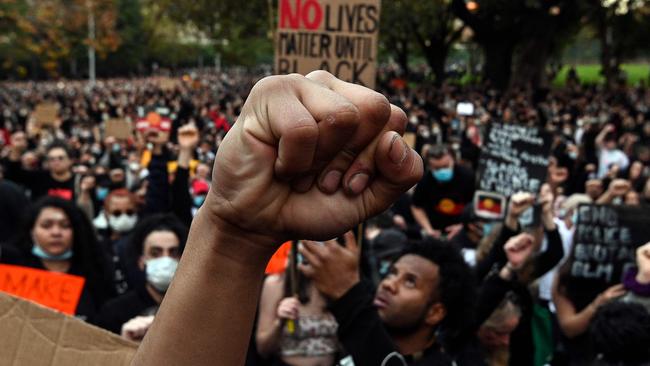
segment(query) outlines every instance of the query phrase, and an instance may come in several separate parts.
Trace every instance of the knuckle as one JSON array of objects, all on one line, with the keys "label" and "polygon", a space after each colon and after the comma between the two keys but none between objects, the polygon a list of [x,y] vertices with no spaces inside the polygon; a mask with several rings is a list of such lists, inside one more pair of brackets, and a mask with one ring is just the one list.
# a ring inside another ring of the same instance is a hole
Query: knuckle
[{"label": "knuckle", "polygon": [[307,76],[307,78],[314,79],[314,80],[325,81],[330,80],[335,77],[330,73],[328,71],[322,70],[317,70],[310,72]]}]

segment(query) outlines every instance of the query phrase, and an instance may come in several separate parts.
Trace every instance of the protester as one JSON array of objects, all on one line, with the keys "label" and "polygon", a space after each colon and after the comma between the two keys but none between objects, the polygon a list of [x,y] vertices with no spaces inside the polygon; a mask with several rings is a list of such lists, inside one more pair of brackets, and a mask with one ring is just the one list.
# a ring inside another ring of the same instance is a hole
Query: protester
[{"label": "protester", "polygon": [[466,205],[472,201],[474,192],[473,172],[455,163],[453,154],[446,146],[434,146],[427,152],[426,157],[428,172],[417,186],[413,195],[411,208],[413,215],[424,231],[426,235],[436,238],[448,237],[453,238],[461,229],[460,217]]},{"label": "protester", "polygon": [[[297,267],[289,265],[283,274],[270,276],[265,279],[260,301],[256,332],[256,343],[258,352],[264,357],[268,358],[277,357],[282,364],[299,366],[318,365],[334,365],[339,351],[337,333],[338,325],[334,317],[327,309],[327,300],[308,279],[297,271]],[[310,242],[316,245],[325,245],[320,243]]]},{"label": "protester", "polygon": [[0,257],[3,263],[18,265],[79,276],[85,278],[85,283],[75,311],[76,316],[85,320],[92,320],[101,306],[114,295],[113,289],[109,280],[110,276],[110,266],[95,238],[89,221],[82,211],[66,200],[56,197],[43,197],[34,203],[22,224],[14,247],[17,251],[15,257]]}]

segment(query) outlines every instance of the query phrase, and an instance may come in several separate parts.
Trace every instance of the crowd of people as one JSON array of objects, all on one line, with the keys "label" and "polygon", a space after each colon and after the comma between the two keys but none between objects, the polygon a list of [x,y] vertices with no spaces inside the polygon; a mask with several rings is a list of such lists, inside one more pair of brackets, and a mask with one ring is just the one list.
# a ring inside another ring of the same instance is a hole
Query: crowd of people
[{"label": "crowd of people", "polygon": [[[369,102],[341,90],[363,119],[387,119],[388,128],[415,137],[409,142],[423,160],[423,178],[388,209],[341,236],[320,241],[293,238],[280,269],[268,270],[263,284],[246,361],[248,365],[330,366],[335,365],[650,365],[650,244],[637,243],[636,266],[608,288],[587,288],[569,275],[578,205],[587,203],[638,206],[650,210],[650,90],[622,85],[613,90],[576,83],[545,91],[500,93],[484,85],[430,85],[426,82],[408,82],[384,67],[377,88],[393,106],[389,113],[358,107]],[[233,187],[229,180],[215,174],[219,166],[241,157],[218,152],[227,135],[243,146],[251,143],[240,136],[247,133],[264,142],[257,150],[275,144],[260,136],[281,136],[287,131],[236,127],[254,112],[259,119],[280,119],[295,112],[273,93],[258,98],[269,110],[246,102],[260,74],[199,72],[173,78],[122,79],[102,80],[93,86],[73,81],[4,84],[0,91],[0,262],[81,276],[86,280],[74,316],[134,341],[141,342],[154,320],[184,253],[190,227],[215,185],[226,192]],[[488,220],[474,212],[477,168],[486,129],[493,122],[525,125],[551,131],[553,140],[547,179],[539,192],[520,192],[510,196],[504,220]],[[290,182],[295,192],[306,192],[314,184],[333,195],[341,184],[347,194],[360,194],[379,174],[379,168],[356,156],[362,153],[339,142],[336,151],[344,151],[318,177],[311,173]],[[280,144],[275,173],[292,174],[291,155],[300,153]],[[40,103],[58,103],[58,117],[43,124],[32,113]],[[133,126],[127,138],[109,134],[106,120],[125,120]],[[519,218],[534,205],[540,209],[540,220],[536,226],[522,226]],[[412,157],[392,146],[388,155],[398,165]],[[308,110],[319,122],[334,118],[315,108]],[[305,105],[320,97],[300,86]],[[345,129],[350,113],[340,113],[335,127]],[[458,113],[458,103],[472,103],[472,113]],[[273,204],[242,199],[251,209]],[[254,179],[255,171],[230,177],[243,180]],[[349,164],[361,166],[359,173],[346,174]],[[311,84],[327,84],[316,77]],[[286,88],[298,87],[285,80]],[[149,118],[155,111],[158,123]],[[161,127],[160,118],[170,122]]]}]

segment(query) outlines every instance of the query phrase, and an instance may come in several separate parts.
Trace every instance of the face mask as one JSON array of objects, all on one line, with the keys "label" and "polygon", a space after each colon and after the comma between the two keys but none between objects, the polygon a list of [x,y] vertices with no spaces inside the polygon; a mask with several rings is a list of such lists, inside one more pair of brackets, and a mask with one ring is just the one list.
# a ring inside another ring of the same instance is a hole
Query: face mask
[{"label": "face mask", "polygon": [[165,256],[149,260],[146,263],[146,274],[147,282],[153,286],[157,290],[162,293],[166,292],[172,280],[178,265],[178,261],[167,256]]},{"label": "face mask", "polygon": [[571,152],[568,152],[568,156],[573,160],[576,160],[578,155],[577,152],[573,151],[569,151]]},{"label": "face mask", "polygon": [[137,171],[140,167],[139,163],[133,162],[129,164],[129,169],[132,171]]},{"label": "face mask", "polygon": [[571,221],[573,225],[577,225],[578,221],[578,212],[576,211],[574,211],[571,218]]},{"label": "face mask", "polygon": [[193,203],[195,207],[200,207],[203,203],[205,200],[205,196],[197,196],[193,197]]},{"label": "face mask", "polygon": [[451,168],[442,168],[444,169],[433,170],[432,172],[433,176],[437,181],[442,182],[448,182],[452,180],[453,176],[453,169]]},{"label": "face mask", "polygon": [[72,249],[69,249],[65,252],[61,254],[56,256],[49,254],[42,249],[39,245],[35,243],[32,248],[32,254],[38,258],[43,260],[58,261],[65,261],[71,259],[73,255]]},{"label": "face mask", "polygon": [[105,199],[109,192],[109,189],[106,187],[98,187],[96,191],[96,196],[97,200],[102,201]]},{"label": "face mask", "polygon": [[111,229],[117,232],[122,233],[130,231],[135,225],[137,221],[137,215],[132,215],[122,214],[118,216],[109,215],[109,225]]},{"label": "face mask", "polygon": [[483,226],[483,237],[484,237],[488,236],[491,232],[493,227],[493,223],[484,223]]}]

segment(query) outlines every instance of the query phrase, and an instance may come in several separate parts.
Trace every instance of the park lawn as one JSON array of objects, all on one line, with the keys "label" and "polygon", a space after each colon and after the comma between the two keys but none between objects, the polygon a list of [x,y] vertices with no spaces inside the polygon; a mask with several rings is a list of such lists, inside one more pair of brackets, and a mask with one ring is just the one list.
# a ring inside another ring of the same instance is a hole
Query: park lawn
[{"label": "park lawn", "polygon": [[[601,83],[605,80],[600,73],[601,66],[597,64],[584,64],[576,66],[576,71],[581,82],[586,83]],[[650,76],[650,64],[623,64],[622,67],[627,74],[629,83],[636,86],[642,79],[647,81]],[[556,86],[563,86],[566,81],[567,74],[569,70],[570,66],[564,66],[560,71],[553,83]]]}]

